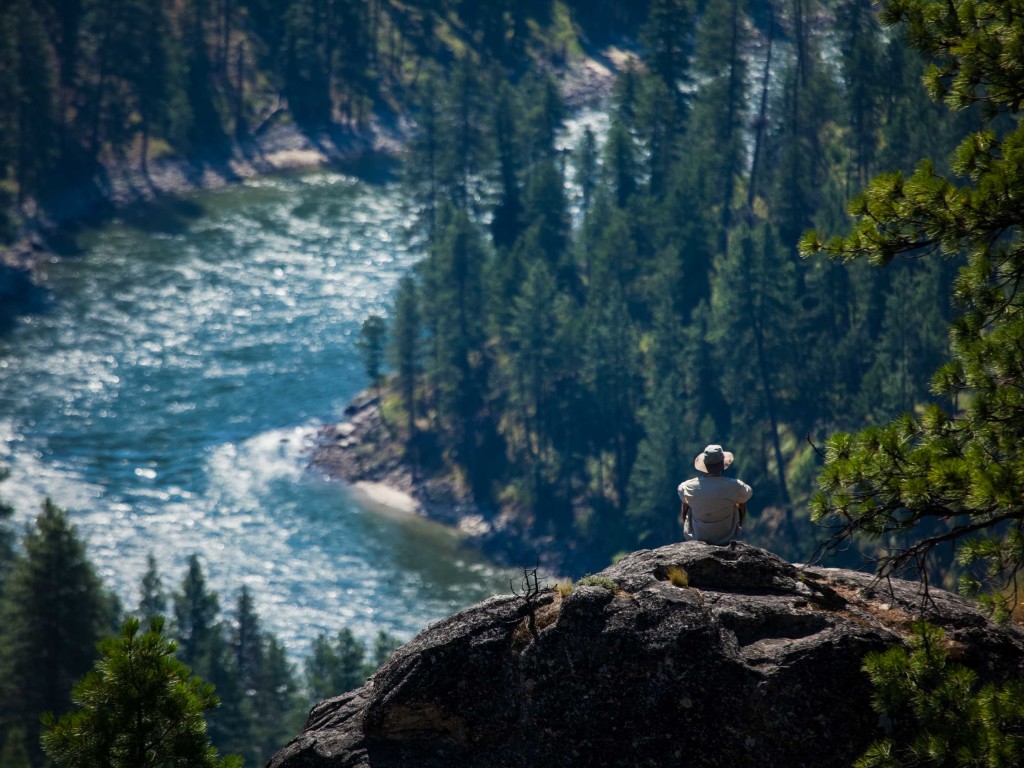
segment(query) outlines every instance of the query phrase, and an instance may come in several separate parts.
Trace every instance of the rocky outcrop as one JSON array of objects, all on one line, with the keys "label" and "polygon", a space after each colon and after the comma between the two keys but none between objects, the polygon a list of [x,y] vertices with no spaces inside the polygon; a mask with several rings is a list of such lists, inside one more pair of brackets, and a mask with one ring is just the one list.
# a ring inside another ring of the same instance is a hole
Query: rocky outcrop
[{"label": "rocky outcrop", "polygon": [[[1024,631],[992,624],[965,599],[934,589],[923,602],[917,584],[843,570],[795,567],[760,549],[739,544],[723,547],[685,543],[635,553],[602,573],[594,586],[577,586],[567,597],[552,589],[540,593],[530,606],[515,596],[495,597],[430,627],[398,651],[364,687],[314,706],[303,732],[274,757],[269,768],[441,766],[729,766],[846,768],[878,733],[878,719],[869,706],[870,685],[861,668],[864,654],[905,642],[915,619],[922,615],[945,630],[952,656],[988,680],[1024,673]],[[528,628],[532,610],[536,634]]]}]

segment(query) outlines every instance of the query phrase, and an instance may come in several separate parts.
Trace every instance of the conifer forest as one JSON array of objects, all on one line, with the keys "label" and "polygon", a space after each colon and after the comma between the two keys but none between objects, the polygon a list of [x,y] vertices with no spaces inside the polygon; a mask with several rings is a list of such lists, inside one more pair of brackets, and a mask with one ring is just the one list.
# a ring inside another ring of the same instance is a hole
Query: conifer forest
[{"label": "conifer forest", "polygon": [[[1019,0],[607,0],[7,0],[0,7],[0,238],[12,251],[41,232],[54,239],[75,196],[103,199],[114,176],[173,161],[193,170],[232,156],[258,154],[264,133],[282,123],[309,137],[354,137],[383,126],[403,137],[392,168],[406,215],[402,241],[415,257],[381,306],[360,319],[361,382],[379,394],[391,451],[418,477],[440,477],[530,547],[555,549],[595,573],[621,554],[680,540],[678,482],[694,475],[693,458],[707,443],[720,443],[737,456],[732,473],[755,488],[744,539],[789,561],[886,568],[988,599],[998,612],[1013,614],[1017,573],[1024,563],[1022,434],[1021,197],[1024,7]],[[261,765],[300,729],[310,704],[360,685],[400,642],[386,631],[362,639],[345,627],[318,636],[302,663],[264,626],[248,586],[217,595],[193,555],[179,585],[161,574],[157,541],[134,604],[124,604],[98,576],[66,502],[56,497],[22,527],[0,481],[0,759],[3,768],[98,764],[73,737],[75,726],[103,733],[104,721],[87,703],[117,686],[116,665],[138,652],[180,683],[181,709],[208,719],[208,733],[189,732],[192,765]],[[615,71],[614,83],[587,104],[603,117],[568,142],[565,129],[580,106],[564,83],[587,60]],[[72,689],[81,724],[56,720],[72,710]]]}]

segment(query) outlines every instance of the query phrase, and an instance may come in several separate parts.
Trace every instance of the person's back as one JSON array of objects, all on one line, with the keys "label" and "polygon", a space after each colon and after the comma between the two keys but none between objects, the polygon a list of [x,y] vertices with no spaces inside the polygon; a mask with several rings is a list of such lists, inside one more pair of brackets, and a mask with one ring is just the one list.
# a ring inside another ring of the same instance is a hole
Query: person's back
[{"label": "person's back", "polygon": [[694,465],[702,474],[679,485],[677,490],[682,502],[683,531],[687,538],[714,544],[724,544],[739,537],[746,514],[745,504],[752,496],[752,488],[742,481],[722,476],[722,472],[732,463],[733,454],[724,450],[718,445],[709,445],[695,459]]}]

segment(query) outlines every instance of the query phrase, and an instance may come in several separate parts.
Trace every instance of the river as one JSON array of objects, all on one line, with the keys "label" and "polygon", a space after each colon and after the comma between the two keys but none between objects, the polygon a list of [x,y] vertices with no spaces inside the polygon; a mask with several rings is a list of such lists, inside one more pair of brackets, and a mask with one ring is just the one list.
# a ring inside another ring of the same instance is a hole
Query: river
[{"label": "river", "polygon": [[228,616],[243,583],[253,590],[263,622],[298,658],[317,634],[347,626],[366,639],[381,628],[406,639],[426,624],[509,587],[506,572],[486,562],[450,530],[413,516],[380,514],[360,506],[342,486],[307,470],[309,444],[317,425],[339,418],[346,402],[367,383],[353,340],[369,312],[384,312],[395,284],[415,259],[402,237],[410,224],[395,181],[369,181],[335,171],[259,179],[153,206],[82,236],[84,255],[53,260],[43,283],[53,296],[48,311],[25,318],[0,343],[0,461],[12,470],[0,493],[15,505],[19,522],[33,518],[47,495],[68,511],[104,581],[117,593],[127,609],[136,606],[148,552],[155,553],[167,589],[179,586],[188,557],[196,552]]},{"label": "river", "polygon": [[[68,510],[101,576],[129,610],[137,604],[148,553],[156,555],[166,590],[178,589],[190,554],[196,553],[228,616],[243,585],[251,587],[263,623],[300,659],[316,635],[348,627],[365,640],[382,628],[406,640],[429,623],[496,593],[509,593],[509,571],[488,562],[453,531],[421,518],[369,509],[349,494],[347,487],[308,470],[308,453],[317,427],[341,417],[344,407],[367,382],[354,340],[369,313],[385,314],[398,280],[419,257],[406,243],[411,220],[398,183],[378,166],[369,176],[329,171],[262,178],[147,206],[79,237],[82,255],[54,259],[45,268],[44,286],[53,297],[46,311],[22,319],[11,334],[0,338],[0,462],[12,471],[0,494],[15,505],[18,522],[32,520],[46,496]],[[587,125],[606,134],[607,114],[594,109],[572,118],[559,144],[568,153]],[[578,212],[579,190],[569,181],[566,188]]]}]

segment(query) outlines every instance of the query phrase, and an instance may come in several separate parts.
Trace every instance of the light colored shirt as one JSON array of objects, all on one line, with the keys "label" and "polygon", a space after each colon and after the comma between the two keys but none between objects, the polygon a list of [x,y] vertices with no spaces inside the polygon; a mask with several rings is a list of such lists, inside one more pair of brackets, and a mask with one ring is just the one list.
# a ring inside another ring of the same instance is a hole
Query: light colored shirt
[{"label": "light colored shirt", "polygon": [[725,544],[737,537],[740,529],[740,520],[737,505],[745,503],[752,497],[752,488],[739,480],[722,476],[703,475],[686,481],[677,486],[679,497],[690,506],[689,522],[684,530],[687,537],[715,544]]}]

